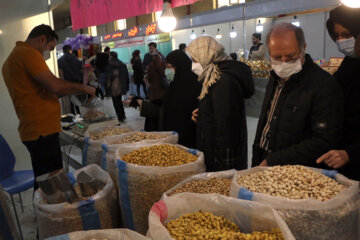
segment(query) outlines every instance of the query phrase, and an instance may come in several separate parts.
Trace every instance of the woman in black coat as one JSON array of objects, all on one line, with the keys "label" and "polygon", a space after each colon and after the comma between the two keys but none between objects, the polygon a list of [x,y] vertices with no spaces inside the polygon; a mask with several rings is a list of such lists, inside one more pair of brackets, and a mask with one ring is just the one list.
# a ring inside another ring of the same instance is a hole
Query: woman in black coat
[{"label": "woman in black coat", "polygon": [[134,83],[136,84],[137,88],[137,94],[140,98],[140,88],[142,85],[145,96],[146,98],[147,96],[147,89],[144,80],[144,73],[140,56],[140,52],[139,50],[135,50],[134,52],[133,50],[131,62],[133,70]]},{"label": "woman in black coat", "polygon": [[337,72],[333,76],[338,80],[344,91],[344,100],[345,104],[344,109],[344,120],[342,146],[341,148],[332,150],[320,157],[317,161],[317,163],[323,162],[332,168],[336,169],[349,178],[356,180],[360,180],[360,96],[360,9],[350,8],[343,5],[334,9],[330,13],[330,17],[327,22],[327,27],[330,37],[335,41],[338,46],[339,51],[345,54],[345,57]]}]

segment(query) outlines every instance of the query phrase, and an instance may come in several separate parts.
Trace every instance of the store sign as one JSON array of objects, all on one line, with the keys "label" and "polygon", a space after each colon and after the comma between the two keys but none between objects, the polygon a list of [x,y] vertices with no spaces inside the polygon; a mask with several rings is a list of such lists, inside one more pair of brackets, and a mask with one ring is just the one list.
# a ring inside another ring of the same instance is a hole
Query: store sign
[{"label": "store sign", "polygon": [[117,32],[119,33],[109,34],[108,34],[103,37],[104,41],[108,41],[117,39],[122,37],[123,36],[123,32]]},{"label": "store sign", "polygon": [[159,43],[166,42],[170,41],[170,34],[168,33],[164,33],[155,35],[147,36],[146,39],[146,44],[150,43],[151,42]]},{"label": "store sign", "polygon": [[151,24],[146,27],[145,35],[147,36],[153,34],[155,34],[157,25],[156,23],[152,24]]},{"label": "store sign", "polygon": [[145,45],[145,37],[134,37],[134,38],[123,40],[121,40],[114,42],[114,48],[118,48],[129,47],[136,46]]},{"label": "store sign", "polygon": [[139,32],[139,30],[137,26],[134,26],[133,28],[128,31],[128,35],[129,37],[133,37],[137,35]]}]

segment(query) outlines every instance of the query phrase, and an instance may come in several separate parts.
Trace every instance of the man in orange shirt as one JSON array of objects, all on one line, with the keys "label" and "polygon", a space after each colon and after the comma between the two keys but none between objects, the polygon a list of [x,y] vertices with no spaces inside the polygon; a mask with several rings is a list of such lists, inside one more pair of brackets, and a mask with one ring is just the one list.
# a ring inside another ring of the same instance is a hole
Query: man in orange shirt
[{"label": "man in orange shirt", "polygon": [[[19,119],[19,125],[18,129],[22,141],[30,153],[34,173],[35,177],[59,169],[63,168],[62,157],[59,141],[59,133],[61,129],[60,117],[61,113],[60,106],[58,99],[63,96],[78,93],[83,93],[90,94],[92,99],[95,93],[95,89],[82,84],[69,82],[58,78],[50,71],[45,61],[50,58],[50,51],[53,51],[58,41],[58,35],[48,26],[43,24],[33,28],[25,42],[18,41],[2,67],[2,73],[17,115]],[[35,189],[37,189],[36,181],[35,183]]]}]

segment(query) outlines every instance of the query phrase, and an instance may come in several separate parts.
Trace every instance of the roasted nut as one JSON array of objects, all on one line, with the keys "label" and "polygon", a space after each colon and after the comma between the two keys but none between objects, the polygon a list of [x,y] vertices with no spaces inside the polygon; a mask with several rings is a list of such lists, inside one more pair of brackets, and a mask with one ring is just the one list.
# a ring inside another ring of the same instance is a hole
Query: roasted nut
[{"label": "roasted nut", "polygon": [[173,239],[180,240],[206,239],[237,240],[283,240],[284,238],[280,230],[278,229],[274,229],[270,231],[266,231],[260,232],[255,231],[252,233],[241,233],[240,230],[236,224],[227,219],[223,216],[219,217],[209,212],[204,212],[200,211],[198,212],[186,214],[174,220],[169,221],[165,226]]},{"label": "roasted nut", "polygon": [[89,132],[89,135],[92,140],[100,140],[108,136],[119,135],[125,133],[131,132],[131,130],[127,128],[107,127],[109,128],[105,128],[102,132],[98,133],[95,133]]},{"label": "roasted nut", "polygon": [[112,144],[118,144],[133,143],[145,140],[150,140],[161,139],[166,137],[166,135],[162,134],[151,133],[143,132],[135,132],[133,133],[129,133],[129,135],[125,136],[118,140],[113,142]]},{"label": "roasted nut", "polygon": [[232,179],[225,179],[214,177],[210,177],[212,178],[201,180],[195,180],[187,182],[183,185],[176,189],[168,195],[171,196],[180,193],[184,192],[188,192],[199,193],[203,194],[218,193],[227,196],[231,195],[230,194],[230,187]]}]

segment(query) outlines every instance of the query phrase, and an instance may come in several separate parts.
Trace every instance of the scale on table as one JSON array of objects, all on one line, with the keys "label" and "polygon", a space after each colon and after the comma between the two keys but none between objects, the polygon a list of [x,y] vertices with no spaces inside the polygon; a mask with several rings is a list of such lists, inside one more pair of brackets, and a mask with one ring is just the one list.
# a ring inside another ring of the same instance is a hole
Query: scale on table
[{"label": "scale on table", "polygon": [[89,127],[90,126],[89,124],[82,121],[79,121],[81,122],[77,122],[72,128],[72,131],[73,133],[78,135],[80,136],[84,136],[86,131]]}]

